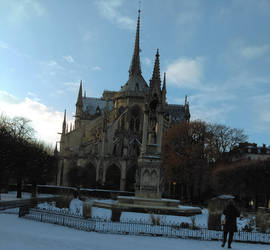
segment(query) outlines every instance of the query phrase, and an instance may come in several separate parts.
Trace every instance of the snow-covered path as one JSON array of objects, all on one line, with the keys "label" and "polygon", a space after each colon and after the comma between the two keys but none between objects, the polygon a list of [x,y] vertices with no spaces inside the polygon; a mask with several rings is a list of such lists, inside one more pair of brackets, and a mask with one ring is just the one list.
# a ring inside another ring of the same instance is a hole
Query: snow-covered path
[{"label": "snow-covered path", "polygon": [[[185,250],[189,249],[194,250],[211,250],[222,249],[220,246],[222,242],[178,239],[140,236],[136,236],[105,234],[90,232],[84,232],[60,226],[22,219],[17,217],[17,215],[3,214],[0,213],[0,249],[3,250],[55,250],[84,250],[88,249],[93,250],[147,250],[177,250],[181,249]],[[239,250],[263,250],[269,249],[269,245],[265,245],[237,243],[234,242],[232,248]]]}]

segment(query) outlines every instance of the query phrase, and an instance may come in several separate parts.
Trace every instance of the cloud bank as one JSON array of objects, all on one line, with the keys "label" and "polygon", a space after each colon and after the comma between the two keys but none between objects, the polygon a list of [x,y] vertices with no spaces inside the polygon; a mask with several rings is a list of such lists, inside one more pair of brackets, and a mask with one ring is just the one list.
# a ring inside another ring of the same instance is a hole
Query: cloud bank
[{"label": "cloud bank", "polygon": [[186,58],[180,58],[176,60],[169,65],[166,70],[167,74],[168,83],[179,87],[187,87],[194,88],[199,86],[202,78],[203,72],[203,67],[202,58],[198,57],[194,59]]},{"label": "cloud bank", "polygon": [[20,100],[6,91],[0,91],[0,113],[11,118],[18,116],[24,117],[27,119],[31,120],[31,125],[36,132],[36,138],[51,144],[55,144],[59,139],[58,132],[61,132],[61,127],[63,119],[63,112],[60,112],[48,107],[40,102],[31,98],[27,97],[23,100]]},{"label": "cloud bank", "polygon": [[97,6],[100,13],[103,17],[116,24],[120,27],[125,29],[134,30],[136,26],[135,20],[134,20],[129,17],[122,14],[119,9],[120,9],[123,4],[123,1],[121,0],[100,0],[96,1],[96,6]]}]

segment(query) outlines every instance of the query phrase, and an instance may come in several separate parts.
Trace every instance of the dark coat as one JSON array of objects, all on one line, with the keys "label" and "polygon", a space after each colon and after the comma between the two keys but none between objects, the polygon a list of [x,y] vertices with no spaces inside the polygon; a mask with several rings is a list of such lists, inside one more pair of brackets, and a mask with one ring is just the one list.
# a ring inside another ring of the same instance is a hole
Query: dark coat
[{"label": "dark coat", "polygon": [[230,204],[224,209],[223,213],[225,216],[225,218],[224,231],[229,232],[237,232],[237,227],[236,218],[240,216],[240,212],[238,210],[234,205]]}]

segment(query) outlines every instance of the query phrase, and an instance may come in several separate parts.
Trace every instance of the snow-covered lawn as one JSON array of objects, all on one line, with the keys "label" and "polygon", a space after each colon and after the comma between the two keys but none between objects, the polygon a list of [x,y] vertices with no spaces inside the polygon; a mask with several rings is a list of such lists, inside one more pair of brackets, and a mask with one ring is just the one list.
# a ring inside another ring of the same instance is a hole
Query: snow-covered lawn
[{"label": "snow-covered lawn", "polygon": [[[187,223],[192,224],[192,220],[194,217],[196,226],[207,227],[208,211],[207,209],[203,209],[201,214],[197,215],[193,217],[182,216],[164,215],[154,215],[155,217],[159,217],[161,224],[172,225],[170,224],[178,225],[183,222]],[[151,223],[151,215],[146,213],[126,212],[122,212],[121,215],[120,221],[124,222],[127,221],[134,221],[147,223]],[[60,209],[54,206],[56,204],[48,203],[42,203],[37,206],[41,209],[45,209],[54,210],[59,212],[61,211],[65,212],[69,211],[76,214],[76,209],[72,208],[75,206],[82,206],[81,202],[77,198],[72,201],[73,206],[70,207],[70,210],[65,208]],[[109,220],[111,219],[112,213],[111,209],[107,209],[92,206],[92,217]],[[114,203],[117,201],[111,200],[98,200],[104,203]],[[88,203],[92,203],[97,200],[88,200]],[[82,211],[78,214],[82,215]],[[185,206],[180,206],[183,207]]]},{"label": "snow-covered lawn", "polygon": [[[187,223],[191,226],[193,222],[197,226],[201,228],[207,228],[208,224],[208,209],[202,209],[202,213],[191,217],[183,216],[164,215],[160,215],[154,214],[155,218],[159,217],[161,224],[166,225],[179,225],[182,223]],[[128,212],[122,212],[120,220],[121,222],[132,221],[147,223],[152,224],[151,214],[144,213]],[[112,215],[112,210],[108,209],[96,207],[92,207],[92,217],[103,219],[110,220]],[[76,213],[76,209],[70,209],[64,208],[60,209],[56,207],[50,203],[42,203],[38,205],[38,208],[45,209],[54,210],[59,212],[61,211],[66,212],[71,211],[72,213]],[[237,218],[238,230],[241,231],[249,221],[252,218]],[[103,203],[116,203],[116,201],[108,199],[106,200],[97,200]],[[93,204],[96,200],[94,199],[89,199],[86,203]],[[81,207],[81,202],[75,198],[74,201],[76,200]],[[185,208],[182,205],[181,208]],[[82,210],[80,214],[82,216]]]},{"label": "snow-covered lawn", "polygon": [[[186,250],[188,249],[193,250],[211,250],[222,249],[220,246],[222,242],[212,241],[205,241],[178,239],[140,236],[116,235],[80,231],[60,226],[33,221],[20,218],[16,215],[4,214],[0,214],[0,249],[7,250],[49,250],[83,250],[87,249],[92,250],[152,250],[177,250],[181,249]],[[269,245],[250,244],[233,242],[232,249],[243,250],[264,250],[269,249]]]}]

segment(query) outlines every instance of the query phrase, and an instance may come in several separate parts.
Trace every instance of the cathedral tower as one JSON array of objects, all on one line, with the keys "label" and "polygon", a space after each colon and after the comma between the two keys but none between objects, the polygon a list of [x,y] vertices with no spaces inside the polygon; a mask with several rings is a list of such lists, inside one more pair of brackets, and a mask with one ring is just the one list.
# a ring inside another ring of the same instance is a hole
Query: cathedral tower
[{"label": "cathedral tower", "polygon": [[161,198],[161,151],[163,130],[164,104],[164,90],[165,86],[163,83],[163,92],[161,89],[160,68],[159,61],[159,51],[157,50],[154,68],[152,76],[150,83],[149,91],[146,99],[144,115],[143,137],[142,141],[141,152],[140,156],[138,159],[138,169],[136,187],[136,197],[153,198]]}]

